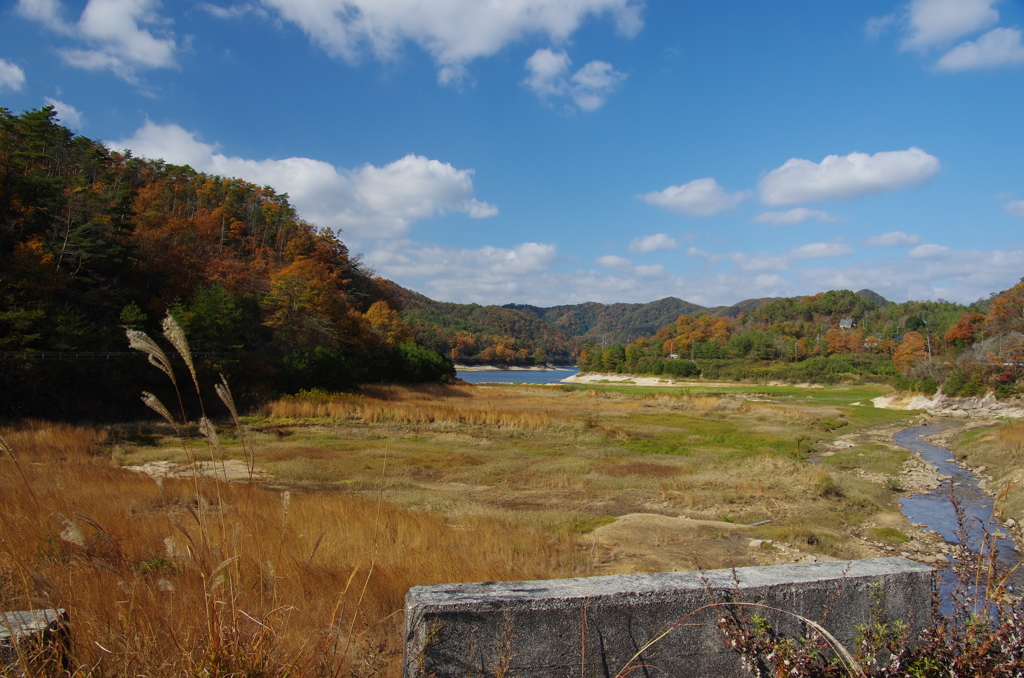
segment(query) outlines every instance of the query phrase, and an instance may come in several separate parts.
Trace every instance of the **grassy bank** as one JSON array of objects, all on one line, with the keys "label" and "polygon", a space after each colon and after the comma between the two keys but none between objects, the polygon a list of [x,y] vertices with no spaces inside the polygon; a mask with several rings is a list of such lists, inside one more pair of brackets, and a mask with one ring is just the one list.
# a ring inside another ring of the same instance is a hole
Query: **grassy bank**
[{"label": "grassy bank", "polygon": [[960,432],[950,443],[956,458],[974,469],[985,467],[979,474],[986,480],[986,490],[993,494],[1005,495],[1003,506],[1005,517],[1020,522],[1024,521],[1024,422],[1005,422],[992,423]]}]

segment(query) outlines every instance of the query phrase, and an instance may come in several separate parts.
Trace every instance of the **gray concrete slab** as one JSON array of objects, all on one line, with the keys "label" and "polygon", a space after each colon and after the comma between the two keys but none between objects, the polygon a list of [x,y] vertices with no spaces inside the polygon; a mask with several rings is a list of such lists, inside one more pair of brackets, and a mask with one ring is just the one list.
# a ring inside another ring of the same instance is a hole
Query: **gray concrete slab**
[{"label": "gray concrete slab", "polygon": [[[67,615],[63,609],[41,609],[36,610],[0,612],[0,673],[4,672],[19,673],[19,647],[24,651],[38,651],[40,643],[62,643],[66,632]],[[34,649],[27,646],[30,643],[37,643]]]},{"label": "gray concrete slab", "polygon": [[[933,568],[900,557],[708,571],[625,575],[542,581],[473,583],[414,587],[406,596],[404,678],[491,676],[529,678],[614,677],[650,639],[690,614],[688,620],[643,654],[638,663],[644,666],[631,676],[744,676],[737,653],[727,646],[716,622],[728,608],[699,609],[711,603],[738,601],[761,603],[818,621],[848,647],[852,647],[857,625],[869,622],[873,605],[879,608],[884,619],[904,621],[915,635],[930,622]],[[787,614],[758,610],[779,632],[796,638],[807,634],[804,623]]]}]

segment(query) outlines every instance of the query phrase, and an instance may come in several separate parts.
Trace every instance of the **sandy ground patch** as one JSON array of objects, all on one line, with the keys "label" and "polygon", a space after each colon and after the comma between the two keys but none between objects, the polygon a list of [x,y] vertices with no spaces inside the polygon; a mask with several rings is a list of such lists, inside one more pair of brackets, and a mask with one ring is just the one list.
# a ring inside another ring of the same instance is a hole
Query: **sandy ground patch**
[{"label": "sandy ground patch", "polygon": [[562,383],[579,384],[610,384],[664,387],[726,387],[749,386],[750,384],[731,382],[717,382],[698,380],[677,379],[654,376],[641,376],[613,373],[581,373],[561,380]]},{"label": "sandy ground patch", "polygon": [[[250,478],[249,469],[243,460],[232,459],[218,462],[208,461],[197,461],[194,466],[198,475],[215,477],[235,481],[246,480]],[[138,465],[130,465],[123,467],[133,471],[144,473],[153,477],[190,477],[193,472],[193,466],[189,464],[180,464],[168,461],[153,461]],[[262,468],[254,468],[252,476],[254,480],[266,480],[271,477]]]}]

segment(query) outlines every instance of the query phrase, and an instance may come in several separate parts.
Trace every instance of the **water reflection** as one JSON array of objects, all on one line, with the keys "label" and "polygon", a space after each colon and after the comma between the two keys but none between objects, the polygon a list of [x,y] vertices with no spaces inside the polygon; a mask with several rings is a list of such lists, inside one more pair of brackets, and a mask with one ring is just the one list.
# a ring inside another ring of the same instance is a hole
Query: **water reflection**
[{"label": "water reflection", "polygon": [[475,384],[482,383],[556,383],[579,372],[579,368],[561,368],[549,370],[488,370],[474,371],[458,370],[455,376],[467,382]]}]

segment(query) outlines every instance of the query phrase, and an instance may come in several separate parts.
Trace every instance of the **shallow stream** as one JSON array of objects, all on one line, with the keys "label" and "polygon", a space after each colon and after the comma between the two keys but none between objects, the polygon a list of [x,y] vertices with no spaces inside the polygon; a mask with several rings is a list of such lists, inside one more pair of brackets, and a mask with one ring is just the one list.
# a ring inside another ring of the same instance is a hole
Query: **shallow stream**
[{"label": "shallow stream", "polygon": [[[950,451],[930,444],[922,438],[936,434],[952,425],[938,423],[906,429],[894,435],[895,443],[908,450],[919,453],[923,459],[935,465],[941,474],[948,477],[939,487],[928,493],[901,498],[902,511],[911,523],[921,524],[924,528],[936,531],[950,544],[959,543],[962,537],[966,536],[966,544],[976,552],[986,532],[990,534],[997,529],[992,517],[994,500],[979,488],[978,480],[972,473],[955,462]],[[996,559],[1003,570],[1009,570],[1022,560],[1005,528],[1000,530],[1007,537],[997,539]],[[951,499],[951,488],[963,511],[966,535],[960,535],[957,514]],[[1019,571],[1012,580],[1016,589],[1024,588],[1024,572]]]}]

